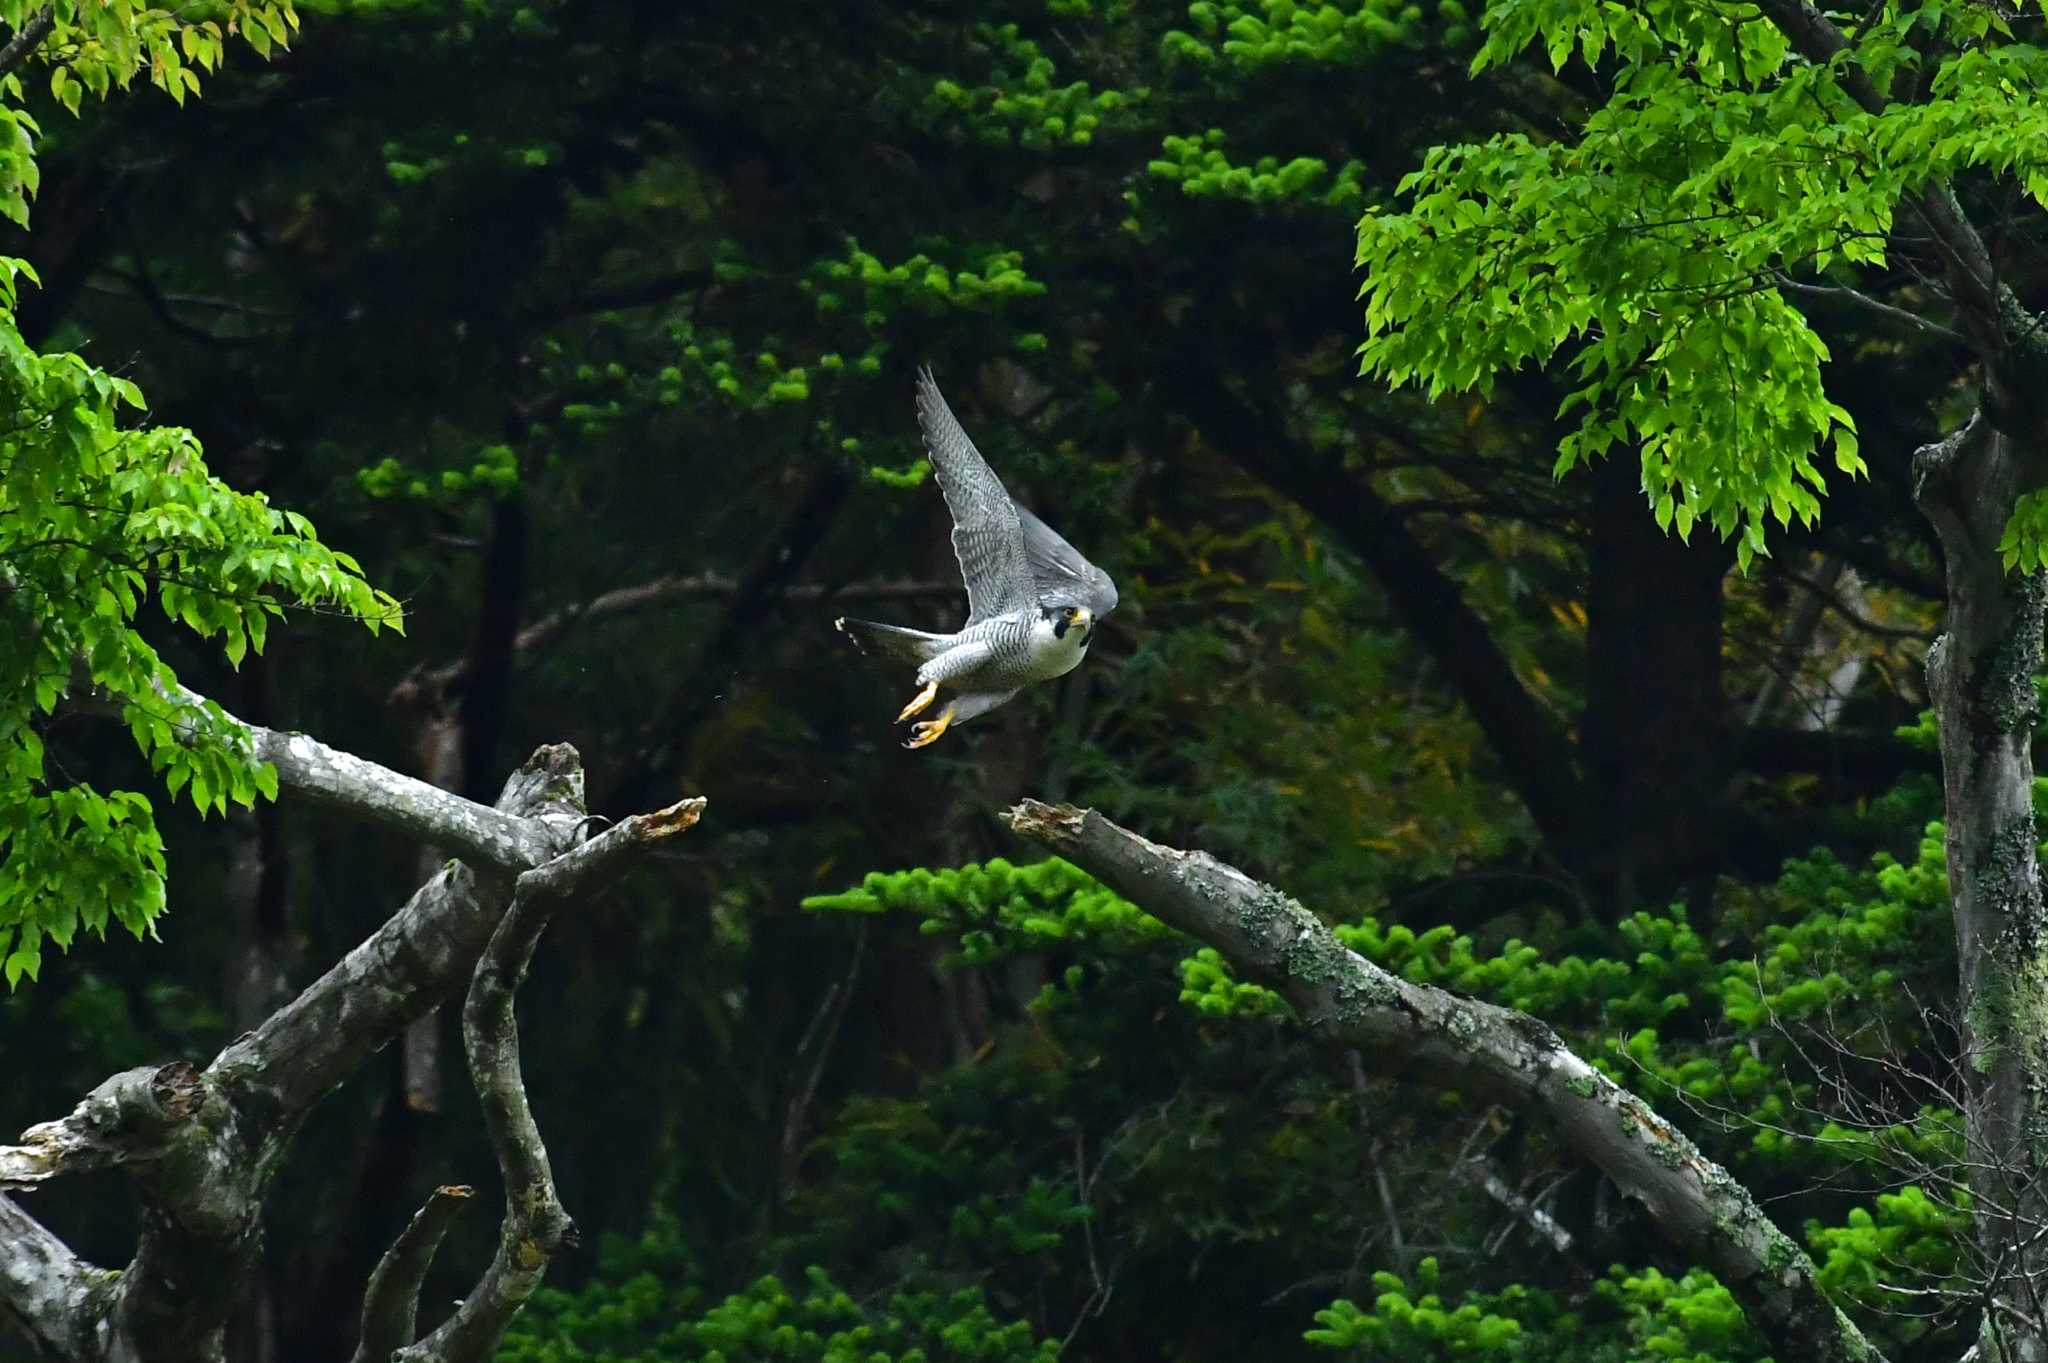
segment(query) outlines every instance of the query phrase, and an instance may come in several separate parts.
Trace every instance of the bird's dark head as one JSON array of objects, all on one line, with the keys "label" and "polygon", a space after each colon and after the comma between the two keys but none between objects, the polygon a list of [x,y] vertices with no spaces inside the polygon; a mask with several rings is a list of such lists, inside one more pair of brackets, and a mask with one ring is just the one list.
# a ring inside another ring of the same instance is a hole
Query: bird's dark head
[{"label": "bird's dark head", "polygon": [[1080,629],[1080,645],[1085,648],[1091,638],[1094,625],[1093,613],[1085,607],[1069,605],[1042,606],[1041,614],[1050,623],[1055,639],[1065,640],[1069,630]]}]

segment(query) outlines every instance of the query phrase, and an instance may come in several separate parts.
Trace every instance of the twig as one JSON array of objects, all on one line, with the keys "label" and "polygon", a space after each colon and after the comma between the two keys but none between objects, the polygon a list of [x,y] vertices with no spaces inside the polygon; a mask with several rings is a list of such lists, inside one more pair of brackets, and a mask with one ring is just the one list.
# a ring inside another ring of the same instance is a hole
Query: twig
[{"label": "twig", "polygon": [[867,937],[867,924],[863,920],[855,931],[853,956],[843,977],[833,983],[798,1043],[792,1060],[804,1066],[803,1076],[787,1108],[782,1136],[782,1167],[781,1196],[785,1202],[794,1197],[800,1144],[805,1118],[816,1093],[860,973]]},{"label": "twig", "polygon": [[1465,1166],[1474,1182],[1487,1194],[1513,1214],[1516,1220],[1547,1241],[1561,1255],[1569,1255],[1574,1251],[1573,1235],[1547,1211],[1509,1185],[1482,1159],[1467,1162]]},{"label": "twig", "polygon": [[1960,333],[1909,310],[1886,303],[1860,291],[1842,286],[1821,286],[1796,281],[1781,272],[1777,272],[1778,287],[1809,296],[1835,299],[1848,302],[1881,316],[1904,323],[1947,341],[1962,344],[1966,341]]},{"label": "twig", "polygon": [[[663,577],[602,593],[586,601],[558,609],[521,628],[514,638],[514,653],[527,656],[550,646],[576,625],[621,617],[688,601],[729,598],[739,591],[739,581],[725,574],[706,573]],[[909,580],[885,580],[833,586],[797,584],[769,593],[778,600],[795,603],[828,602],[840,603],[927,599],[946,600],[960,597],[963,589],[956,583]],[[460,659],[409,674],[391,693],[390,703],[402,703],[423,688],[429,691],[451,687],[467,677],[468,660]]]}]

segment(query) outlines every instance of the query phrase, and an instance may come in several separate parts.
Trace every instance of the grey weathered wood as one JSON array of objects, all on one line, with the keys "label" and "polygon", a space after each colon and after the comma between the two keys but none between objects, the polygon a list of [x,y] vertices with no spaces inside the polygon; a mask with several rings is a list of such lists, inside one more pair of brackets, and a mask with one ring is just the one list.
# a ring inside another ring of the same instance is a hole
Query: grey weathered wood
[{"label": "grey weathered wood", "polygon": [[[471,861],[450,861],[379,929],[293,999],[201,1067],[181,1063],[124,1072],[101,1084],[66,1117],[32,1127],[17,1146],[0,1147],[0,1188],[29,1188],[72,1171],[118,1166],[127,1172],[144,1211],[134,1260],[118,1275],[85,1264],[16,1202],[0,1194],[0,1312],[19,1322],[54,1356],[78,1363],[220,1363],[225,1322],[255,1261],[263,1206],[277,1170],[311,1107],[414,1019],[454,993],[488,953],[508,1054],[475,1068],[493,1092],[519,1083],[509,1000],[551,907],[597,889],[647,848],[693,824],[702,800],[629,820],[596,840],[583,841],[583,774],[576,752],[563,745],[543,747],[509,779],[495,807],[482,806],[295,734],[250,727],[255,754],[278,765],[281,793],[458,849]],[[511,1144],[545,1162],[529,1112]],[[404,1344],[394,1313],[375,1316],[386,1336]],[[406,1258],[385,1285],[387,1302],[406,1282]],[[495,939],[517,958],[489,953]]]},{"label": "grey weathered wood", "polygon": [[1005,816],[1013,828],[1080,866],[1148,912],[1215,948],[1241,973],[1280,992],[1318,1041],[1361,1055],[1368,1065],[1485,1096],[1548,1119],[1560,1139],[1642,1204],[1671,1242],[1709,1266],[1745,1307],[1777,1357],[1829,1363],[1868,1363],[1880,1355],[1821,1291],[1811,1261],[1761,1210],[1749,1193],[1639,1097],[1616,1085],[1563,1045],[1553,1030],[1529,1015],[1403,980],[1346,948],[1320,919],[1287,896],[1207,854],[1161,847],[1090,811],[1026,800]]},{"label": "grey weathered wood", "polygon": [[557,1194],[544,1141],[532,1113],[522,1075],[514,1001],[540,937],[555,910],[657,844],[688,830],[701,817],[706,801],[694,797],[656,813],[631,817],[592,841],[520,877],[512,903],[474,969],[463,1012],[464,1045],[504,1184],[506,1204],[497,1250],[476,1286],[452,1315],[426,1338],[394,1355],[402,1363],[489,1363],[506,1329],[539,1284],[556,1250],[575,1241],[575,1227]]}]

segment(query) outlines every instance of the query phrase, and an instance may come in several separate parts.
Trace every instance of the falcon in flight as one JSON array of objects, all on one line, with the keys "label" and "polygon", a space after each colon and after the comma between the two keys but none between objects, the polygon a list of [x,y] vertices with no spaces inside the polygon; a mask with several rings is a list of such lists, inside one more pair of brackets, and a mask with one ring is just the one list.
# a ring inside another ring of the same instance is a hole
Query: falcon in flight
[{"label": "falcon in flight", "polygon": [[945,686],[949,699],[934,719],[916,723],[905,748],[920,748],[937,741],[950,727],[1001,706],[1029,684],[1060,677],[1081,663],[1098,621],[1113,610],[1118,600],[1115,583],[1047,524],[1013,500],[962,429],[927,368],[918,375],[917,410],[927,449],[953,520],[952,540],[966,587],[970,612],[964,627],[953,634],[936,634],[874,622],[841,618],[835,624],[865,654],[917,664],[919,690],[897,717],[899,723],[925,712]]}]

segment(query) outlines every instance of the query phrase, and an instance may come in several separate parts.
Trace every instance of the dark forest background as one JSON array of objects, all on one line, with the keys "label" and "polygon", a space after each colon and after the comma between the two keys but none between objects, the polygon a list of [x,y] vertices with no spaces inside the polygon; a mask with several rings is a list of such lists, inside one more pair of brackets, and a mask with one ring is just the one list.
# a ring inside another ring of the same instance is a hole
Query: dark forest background
[{"label": "dark forest background", "polygon": [[[1582,73],[1467,72],[1478,34],[1461,4],[694,3],[314,0],[289,54],[236,60],[182,111],[154,92],[43,116],[46,133],[21,330],[137,381],[156,420],[192,426],[220,477],[305,512],[407,608],[402,639],[301,613],[238,669],[161,631],[182,679],[254,721],[299,730],[486,801],[537,743],[577,745],[596,812],[615,818],[702,793],[711,812],[683,849],[554,922],[523,999],[527,1078],[567,1204],[586,1236],[506,1347],[510,1359],[867,1357],[1150,1359],[1758,1357],[1727,1295],[1539,1130],[1476,1099],[1424,1097],[1317,1052],[1215,960],[1092,901],[1060,871],[968,870],[1036,859],[993,816],[1020,796],[1073,801],[1287,887],[1390,968],[1540,1012],[1746,1179],[1897,1359],[1956,1346],[1954,1322],[1899,1313],[1879,1283],[1943,1270],[1945,1226],[1884,1142],[1842,1135],[1891,1124],[1843,1081],[1912,1046],[1953,988],[1922,671],[1939,582],[1928,540],[1893,512],[1930,403],[1895,329],[1814,306],[1836,340],[1830,388],[1857,413],[1872,476],[1831,487],[1824,529],[1779,535],[1746,576],[1715,536],[1660,533],[1627,458],[1554,479],[1561,388],[1529,373],[1479,399],[1390,394],[1358,378],[1353,224],[1435,143],[1555,127],[1593,91]],[[439,860],[391,837],[274,804],[206,821],[163,804],[172,893],[160,940],[85,944],[0,1001],[0,1128],[45,1119],[117,1067],[211,1053],[374,928]],[[1081,670],[914,754],[889,723],[909,678],[860,661],[830,627],[843,612],[950,629],[963,610],[939,492],[923,475],[910,383],[925,363],[1008,486],[1117,577],[1124,597]],[[430,1188],[494,1168],[445,1015],[328,1101],[285,1175],[233,1357],[318,1363],[347,1357],[366,1273]],[[118,1263],[131,1233],[91,1178],[36,1193],[34,1210],[82,1252]],[[494,1232],[485,1214],[457,1226],[430,1302],[459,1293]],[[120,773],[116,741],[83,722],[54,730],[53,761]],[[1823,1018],[1855,1055],[1801,1045],[1801,1022]],[[1907,1117],[1940,1095],[1888,1093]]]}]

